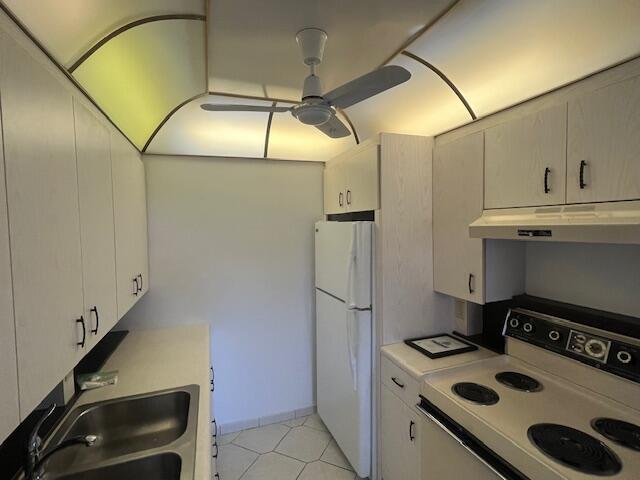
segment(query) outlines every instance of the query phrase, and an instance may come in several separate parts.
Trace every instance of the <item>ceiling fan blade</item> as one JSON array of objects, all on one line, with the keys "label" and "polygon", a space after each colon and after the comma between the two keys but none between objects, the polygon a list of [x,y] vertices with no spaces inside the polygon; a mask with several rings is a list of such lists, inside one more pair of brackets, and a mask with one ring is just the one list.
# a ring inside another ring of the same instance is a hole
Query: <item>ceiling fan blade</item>
[{"label": "ceiling fan blade", "polygon": [[340,108],[346,108],[400,84],[410,79],[412,73],[400,66],[386,66],[375,70],[341,86],[324,95],[324,99],[334,106]]},{"label": "ceiling fan blade", "polygon": [[332,138],[342,138],[350,135],[350,131],[344,124],[341,120],[334,115],[325,123],[315,127],[327,135]]},{"label": "ceiling fan blade", "polygon": [[241,105],[227,104],[208,104],[201,104],[201,109],[208,111],[232,111],[259,112],[286,112],[290,110],[290,107],[264,106]]}]

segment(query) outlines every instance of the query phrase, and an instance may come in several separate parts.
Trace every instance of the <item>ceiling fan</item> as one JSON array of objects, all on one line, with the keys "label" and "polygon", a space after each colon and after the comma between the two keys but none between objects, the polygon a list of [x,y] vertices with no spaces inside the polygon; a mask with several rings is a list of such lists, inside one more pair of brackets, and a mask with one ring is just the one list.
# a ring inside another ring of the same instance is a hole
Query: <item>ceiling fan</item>
[{"label": "ceiling fan", "polygon": [[408,80],[411,76],[410,72],[399,66],[386,66],[366,74],[323,95],[320,79],[315,73],[316,66],[321,63],[327,35],[323,30],[315,28],[305,28],[297,33],[296,40],[301,48],[304,63],[310,67],[310,74],[304,81],[301,103],[288,107],[221,104],[202,104],[201,108],[208,111],[234,111],[257,112],[289,112],[302,123],[314,126],[331,138],[341,138],[350,135],[350,131],[336,115],[336,109],[345,108],[385,91]]}]

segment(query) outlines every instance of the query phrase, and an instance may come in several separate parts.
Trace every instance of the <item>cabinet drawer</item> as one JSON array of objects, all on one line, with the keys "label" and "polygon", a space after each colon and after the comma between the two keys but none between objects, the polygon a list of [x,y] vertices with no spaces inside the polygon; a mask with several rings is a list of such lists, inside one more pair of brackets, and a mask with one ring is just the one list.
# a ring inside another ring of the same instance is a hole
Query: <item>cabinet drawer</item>
[{"label": "cabinet drawer", "polygon": [[401,398],[408,406],[413,407],[418,403],[420,385],[418,381],[411,377],[408,373],[384,356],[382,356],[381,365],[381,369],[382,383],[388,387],[393,392]]}]

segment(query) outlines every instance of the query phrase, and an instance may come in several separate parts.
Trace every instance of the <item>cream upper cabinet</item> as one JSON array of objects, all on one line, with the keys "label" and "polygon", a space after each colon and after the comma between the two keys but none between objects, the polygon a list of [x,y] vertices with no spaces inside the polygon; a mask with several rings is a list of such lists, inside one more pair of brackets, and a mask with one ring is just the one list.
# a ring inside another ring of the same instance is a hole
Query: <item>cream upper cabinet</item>
[{"label": "cream upper cabinet", "polygon": [[324,202],[324,210],[325,214],[342,213],[346,211],[345,201],[346,179],[346,170],[344,166],[344,162],[334,161],[326,164],[323,174]]},{"label": "cream upper cabinet", "polygon": [[84,316],[87,320],[88,345],[93,346],[117,323],[115,251],[111,164],[109,132],[102,123],[78,101],[74,99],[74,110],[79,198],[84,294]]},{"label": "cream upper cabinet", "polygon": [[[10,261],[8,225],[5,184],[3,151],[0,147],[0,386],[0,430],[0,445],[20,422],[18,396],[18,385],[16,355],[15,333]],[[0,146],[2,143],[2,120],[0,116]],[[3,43],[3,35],[0,33],[0,43]]]},{"label": "cream upper cabinet", "polygon": [[345,199],[347,211],[354,212],[375,210],[379,208],[379,144],[371,142],[358,149],[356,154],[345,163],[346,171],[346,184]]},{"label": "cream upper cabinet", "polygon": [[486,209],[564,204],[565,200],[566,154],[566,103],[533,114],[489,128],[485,132],[485,192],[484,205]]},{"label": "cream upper cabinet", "polygon": [[420,420],[415,412],[410,408],[386,386],[381,385],[381,404],[380,408],[381,416],[380,426],[381,474],[383,480],[420,480],[420,458],[421,454],[420,435]]},{"label": "cream upper cabinet", "polygon": [[324,210],[325,214],[367,211],[379,209],[379,146],[377,142],[367,141],[326,163],[324,174]]},{"label": "cream upper cabinet", "polygon": [[112,176],[113,186],[115,231],[117,292],[118,317],[122,317],[148,289],[147,223],[146,214],[146,202],[144,166],[139,154],[131,144],[117,134],[113,133],[111,139]]},{"label": "cream upper cabinet", "polygon": [[567,203],[584,203],[640,199],[640,76],[605,87],[569,102],[568,119],[567,175]]},{"label": "cream upper cabinet", "polygon": [[82,271],[75,144],[72,96],[51,73],[6,35],[1,44],[0,92],[2,109],[9,225],[10,232],[21,417],[27,416],[75,365],[81,347],[77,344],[82,341],[82,326],[78,321],[83,315]]},{"label": "cream upper cabinet", "polygon": [[434,290],[456,297],[478,303],[484,303],[484,249],[483,240],[469,238],[468,225],[482,215],[483,205],[483,132],[478,132],[435,148],[433,164],[433,236]]}]

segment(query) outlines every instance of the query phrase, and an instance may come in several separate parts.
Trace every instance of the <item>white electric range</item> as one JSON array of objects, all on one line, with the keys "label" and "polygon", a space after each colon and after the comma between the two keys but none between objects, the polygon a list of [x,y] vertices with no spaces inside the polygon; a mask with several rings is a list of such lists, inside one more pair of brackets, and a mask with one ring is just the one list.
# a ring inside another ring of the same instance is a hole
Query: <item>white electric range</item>
[{"label": "white electric range", "polygon": [[585,480],[605,477],[620,480],[640,480],[640,344],[639,340],[527,310],[513,309],[507,317],[504,332],[507,342],[507,354],[443,370],[427,375],[422,385],[420,410],[424,413],[423,432],[422,479],[427,480],[458,478],[481,480]]}]

